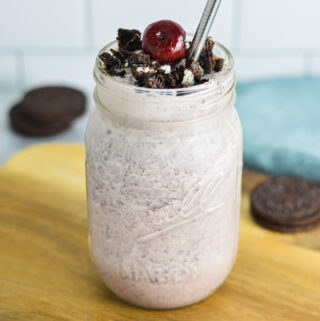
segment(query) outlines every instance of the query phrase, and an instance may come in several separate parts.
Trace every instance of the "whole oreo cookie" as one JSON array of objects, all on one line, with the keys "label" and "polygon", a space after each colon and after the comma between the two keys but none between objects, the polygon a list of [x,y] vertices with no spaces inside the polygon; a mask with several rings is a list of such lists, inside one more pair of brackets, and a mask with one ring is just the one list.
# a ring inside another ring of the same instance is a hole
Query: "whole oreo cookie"
[{"label": "whole oreo cookie", "polygon": [[296,232],[311,229],[320,223],[320,187],[306,180],[292,177],[275,177],[268,181],[261,184],[254,189],[251,195],[251,212],[257,223],[267,228],[281,232]]},{"label": "whole oreo cookie", "polygon": [[26,136],[41,137],[56,134],[60,132],[69,127],[72,120],[72,118],[65,117],[58,120],[44,123],[34,120],[28,117],[24,112],[24,105],[18,104],[13,107],[10,111],[9,115],[12,128],[17,132],[21,134]]},{"label": "whole oreo cookie", "polygon": [[283,233],[294,233],[306,231],[315,228],[318,224],[313,222],[313,223],[301,225],[301,226],[296,225],[296,226],[285,225],[281,224],[273,223],[267,221],[259,218],[258,216],[254,216],[255,221],[260,225],[268,229]]},{"label": "whole oreo cookie", "polygon": [[85,110],[86,100],[84,94],[78,90],[68,87],[53,86],[49,87],[44,87],[35,89],[31,91],[27,92],[22,102],[24,109],[24,113],[31,118],[40,122],[49,122],[59,120],[64,117],[75,118],[83,114]]}]

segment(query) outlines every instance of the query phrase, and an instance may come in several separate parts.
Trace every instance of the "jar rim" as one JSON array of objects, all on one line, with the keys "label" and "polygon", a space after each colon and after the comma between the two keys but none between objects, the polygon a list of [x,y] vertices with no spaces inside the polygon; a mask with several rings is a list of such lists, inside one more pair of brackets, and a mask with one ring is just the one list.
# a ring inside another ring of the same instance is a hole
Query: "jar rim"
[{"label": "jar rim", "polygon": [[[100,50],[96,59],[94,71],[94,78],[96,82],[103,87],[107,87],[101,79],[107,80],[108,82],[110,81],[113,85],[123,89],[135,89],[136,92],[148,94],[155,94],[167,96],[180,96],[187,95],[193,93],[200,92],[212,89],[216,87],[216,81],[209,81],[205,83],[194,86],[183,88],[170,88],[166,89],[150,88],[141,87],[121,81],[101,71],[99,65],[99,55],[107,50],[113,48],[117,43],[116,39],[105,46]],[[223,53],[227,61],[226,68],[219,72],[219,77],[222,81],[226,78],[233,72],[234,66],[234,59],[230,51],[223,45],[219,42],[215,41],[214,49],[218,48],[218,51]],[[189,33],[188,36],[192,38],[192,34]]]}]

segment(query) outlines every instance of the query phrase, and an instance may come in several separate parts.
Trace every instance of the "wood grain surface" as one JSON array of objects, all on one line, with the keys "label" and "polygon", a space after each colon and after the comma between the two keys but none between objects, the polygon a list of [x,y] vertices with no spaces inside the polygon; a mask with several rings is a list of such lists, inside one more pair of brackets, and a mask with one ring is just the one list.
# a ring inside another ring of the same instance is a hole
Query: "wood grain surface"
[{"label": "wood grain surface", "polygon": [[125,303],[112,294],[101,282],[89,257],[87,237],[88,230],[86,209],[85,186],[84,150],[82,146],[54,144],[34,146],[23,151],[8,162],[0,171],[0,321],[23,320],[45,321],[50,320],[78,320],[151,321],[155,320],[170,321],[176,320],[207,321],[258,321],[262,320],[275,321],[320,321],[320,234],[320,229],[294,235],[286,235],[269,231],[259,227],[252,220],[249,213],[249,192],[259,182],[267,178],[266,176],[249,173],[244,174],[239,254],[234,269],[224,285],[212,296],[199,304],[182,309],[167,311],[155,311],[138,308]]}]

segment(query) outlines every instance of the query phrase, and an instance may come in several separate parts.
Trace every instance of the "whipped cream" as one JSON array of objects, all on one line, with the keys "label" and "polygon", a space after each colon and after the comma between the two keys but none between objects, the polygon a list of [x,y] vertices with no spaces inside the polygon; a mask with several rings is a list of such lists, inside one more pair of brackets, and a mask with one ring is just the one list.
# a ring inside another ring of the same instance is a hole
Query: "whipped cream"
[{"label": "whipped cream", "polygon": [[183,85],[188,86],[192,86],[196,83],[195,82],[193,73],[190,70],[186,69],[184,71],[184,76],[182,82]]},{"label": "whipped cream", "polygon": [[146,66],[148,67],[137,67],[137,72],[145,72],[143,73],[155,72],[156,70],[154,68],[150,67]]},{"label": "whipped cream", "polygon": [[159,68],[164,71],[165,74],[169,74],[171,71],[171,66],[169,65],[164,65]]}]

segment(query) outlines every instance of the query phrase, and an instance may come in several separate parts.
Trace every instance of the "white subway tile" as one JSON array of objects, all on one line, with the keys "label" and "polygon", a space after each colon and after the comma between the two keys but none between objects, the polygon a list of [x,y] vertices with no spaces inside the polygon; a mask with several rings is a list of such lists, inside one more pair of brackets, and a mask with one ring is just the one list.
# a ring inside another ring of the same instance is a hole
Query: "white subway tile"
[{"label": "white subway tile", "polygon": [[[196,29],[202,13],[207,1],[205,0],[190,1],[180,0],[173,0],[152,1],[148,0],[132,1],[109,1],[93,0],[93,19],[94,43],[96,47],[100,48],[116,38],[118,28],[134,28],[143,31],[149,24],[159,20],[166,19],[173,20],[180,24],[188,32],[194,33]],[[211,33],[217,40],[229,47],[231,46],[232,36],[233,0],[223,0],[222,4],[212,28]]]},{"label": "white subway tile", "polygon": [[91,54],[78,56],[26,56],[25,59],[26,81],[26,85],[28,88],[37,86],[50,85],[65,85],[74,86],[92,93],[94,88],[93,69],[95,60],[94,53]]},{"label": "white subway tile", "polygon": [[312,74],[320,76],[320,55],[318,56],[313,57],[312,62],[311,68]]},{"label": "white subway tile", "polygon": [[85,25],[84,0],[30,0],[26,1],[20,0],[7,0],[5,1],[0,1],[0,46],[11,47],[28,47],[33,46],[40,47],[47,46],[51,47],[58,46],[80,46],[85,44]]},{"label": "white subway tile", "polygon": [[301,75],[304,73],[304,59],[301,57],[247,57],[243,56],[235,55],[235,67],[238,79],[243,80],[258,79],[276,77],[287,77]]},{"label": "white subway tile", "polygon": [[241,49],[275,50],[294,50],[297,52],[302,52],[308,49],[320,48],[319,38],[320,24],[319,14],[320,10],[320,4],[319,0],[270,0],[264,1],[260,0],[242,0],[241,25]]},{"label": "white subway tile", "polygon": [[0,56],[0,71],[1,69],[0,76],[0,88],[3,89],[9,89],[14,88],[17,84],[17,74],[16,57],[14,56]]}]

